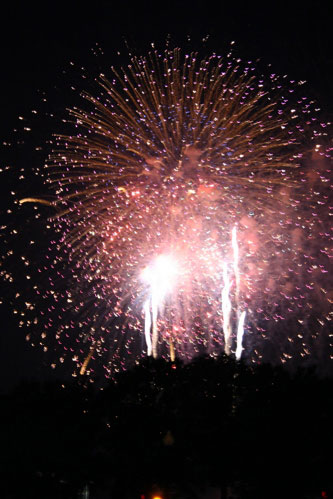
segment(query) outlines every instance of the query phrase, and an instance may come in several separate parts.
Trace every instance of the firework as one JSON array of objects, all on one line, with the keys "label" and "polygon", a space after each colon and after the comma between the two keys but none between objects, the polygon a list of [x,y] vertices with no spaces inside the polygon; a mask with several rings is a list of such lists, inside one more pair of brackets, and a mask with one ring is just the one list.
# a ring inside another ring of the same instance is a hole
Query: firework
[{"label": "firework", "polygon": [[[99,95],[83,94],[82,108],[71,109],[72,135],[58,135],[56,147],[47,164],[47,177],[56,210],[53,222],[58,239],[51,248],[55,269],[70,269],[72,286],[57,293],[47,289],[41,292],[47,300],[64,301],[62,308],[57,305],[58,321],[44,323],[44,335],[55,335],[81,369],[100,356],[107,369],[147,354],[177,356],[186,359],[204,351],[214,356],[222,351],[231,352],[234,345],[233,330],[238,332],[237,358],[241,355],[246,310],[246,338],[250,356],[256,360],[263,355],[259,344],[264,343],[277,323],[290,322],[298,326],[289,332],[275,334],[279,342],[278,357],[283,361],[290,355],[286,344],[296,341],[299,356],[307,356],[309,323],[317,319],[327,324],[331,296],[327,276],[330,235],[324,224],[328,214],[329,159],[326,148],[320,145],[326,134],[325,126],[316,117],[315,105],[294,92],[298,85],[272,74],[265,78],[257,73],[254,65],[214,54],[202,59],[196,54],[185,55],[177,49],[134,58],[125,70],[113,70],[112,76],[99,75]],[[152,262],[162,255],[171,255],[179,264],[176,279],[165,260],[162,281]],[[77,319],[66,319],[66,310],[74,306]],[[308,169],[309,151],[316,155],[313,169]],[[316,300],[321,304],[314,315],[313,311]],[[144,267],[147,279],[141,279]],[[175,281],[170,287],[169,276]]]}]

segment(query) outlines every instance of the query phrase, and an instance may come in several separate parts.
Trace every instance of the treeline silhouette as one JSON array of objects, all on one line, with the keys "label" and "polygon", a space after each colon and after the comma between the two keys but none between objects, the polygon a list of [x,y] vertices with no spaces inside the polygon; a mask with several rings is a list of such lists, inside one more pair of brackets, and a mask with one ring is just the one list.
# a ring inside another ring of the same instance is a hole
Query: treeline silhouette
[{"label": "treeline silhouette", "polygon": [[72,382],[23,383],[10,393],[1,396],[1,437],[0,498],[30,498],[151,499],[155,495],[165,499],[226,498],[309,498],[332,497],[333,479],[331,454],[333,447],[333,379],[318,378],[314,370],[299,370],[292,374],[280,367],[265,365],[248,366],[224,355],[216,359],[200,357],[188,365],[150,359],[117,377],[102,388],[83,377]]}]

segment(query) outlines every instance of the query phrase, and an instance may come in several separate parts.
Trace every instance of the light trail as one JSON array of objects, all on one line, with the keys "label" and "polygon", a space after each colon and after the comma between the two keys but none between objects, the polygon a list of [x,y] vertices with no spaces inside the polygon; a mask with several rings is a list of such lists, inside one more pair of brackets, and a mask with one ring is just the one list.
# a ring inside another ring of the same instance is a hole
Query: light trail
[{"label": "light trail", "polygon": [[232,336],[231,319],[230,314],[231,316],[232,304],[231,306],[230,295],[231,283],[228,272],[228,267],[226,262],[223,262],[223,279],[224,285],[222,291],[222,308],[223,326],[223,330],[225,341],[225,353],[230,356],[231,350]]},{"label": "light trail", "polygon": [[236,360],[240,360],[242,355],[243,348],[242,344],[244,332],[244,324],[246,315],[246,311],[243,311],[240,316],[238,324],[237,333],[237,345],[235,354]]}]

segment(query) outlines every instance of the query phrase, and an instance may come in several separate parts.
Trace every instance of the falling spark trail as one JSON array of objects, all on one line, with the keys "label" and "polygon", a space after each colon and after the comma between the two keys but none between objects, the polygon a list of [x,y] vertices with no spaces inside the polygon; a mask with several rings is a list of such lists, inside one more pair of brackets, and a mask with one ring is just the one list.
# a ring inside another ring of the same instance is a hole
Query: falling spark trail
[{"label": "falling spark trail", "polygon": [[239,250],[237,238],[237,231],[236,227],[233,227],[232,232],[232,240],[233,256],[234,258],[233,263],[235,278],[236,287],[235,296],[236,308],[237,320],[239,317],[239,291],[240,285],[239,264]]},{"label": "falling spark trail", "polygon": [[158,308],[158,290],[156,290],[155,286],[153,286],[151,302],[152,304],[152,353],[154,358],[158,358],[158,328],[157,324]]},{"label": "falling spark trail", "polygon": [[149,300],[147,300],[144,305],[145,321],[145,337],[147,349],[147,356],[151,356],[152,352],[151,335],[150,337],[151,325],[151,319],[150,304]]},{"label": "falling spark trail", "polygon": [[232,307],[230,299],[230,294],[231,282],[229,277],[227,264],[223,261],[223,276],[224,286],[222,290],[222,306],[223,326],[223,330],[225,341],[225,352],[228,356],[231,351],[231,340],[232,342],[231,333],[232,333],[231,326],[230,316]]},{"label": "falling spark trail", "polygon": [[242,344],[244,332],[244,323],[246,315],[246,311],[243,311],[240,316],[238,324],[237,333],[237,345],[235,354],[236,360],[240,360],[242,355],[242,351],[243,349]]},{"label": "falling spark trail", "polygon": [[173,362],[175,361],[175,352],[174,341],[172,337],[170,339],[170,361]]},{"label": "falling spark trail", "polygon": [[95,351],[96,347],[96,345],[93,345],[90,349],[90,350],[87,356],[84,361],[80,370],[80,375],[84,375],[88,366],[89,363]]}]

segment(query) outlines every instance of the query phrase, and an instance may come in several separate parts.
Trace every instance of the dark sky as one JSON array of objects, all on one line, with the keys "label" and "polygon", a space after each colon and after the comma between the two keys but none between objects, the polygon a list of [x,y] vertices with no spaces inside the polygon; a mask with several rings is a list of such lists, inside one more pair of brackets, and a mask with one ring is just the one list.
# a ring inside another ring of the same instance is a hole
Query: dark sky
[{"label": "dark sky", "polygon": [[[262,2],[187,1],[153,2],[152,1],[96,2],[89,8],[77,2],[45,2],[41,9],[39,2],[14,2],[2,7],[0,24],[1,62],[1,113],[1,136],[6,137],[17,124],[17,116],[30,112],[32,107],[38,105],[36,91],[46,91],[50,97],[50,90],[63,82],[62,72],[71,60],[80,65],[103,68],[109,64],[119,63],[114,54],[119,50],[125,54],[125,43],[139,54],[146,52],[151,42],[156,42],[161,48],[168,37],[172,44],[186,45],[188,35],[192,40],[188,47],[200,48],[202,39],[208,34],[207,50],[224,52],[233,39],[236,43],[236,54],[243,58],[260,59],[266,64],[272,63],[275,71],[292,77],[309,81],[310,90],[328,111],[333,111],[331,95],[331,76],[333,72],[333,56],[331,30],[331,20],[327,1],[289,2]],[[98,43],[105,55],[99,63],[93,61],[92,50]],[[60,98],[56,105],[62,106]]]},{"label": "dark sky", "polygon": [[156,2],[152,1],[96,2],[90,7],[83,7],[80,2],[45,2],[42,8],[38,2],[14,2],[2,8],[0,33],[3,100],[7,119],[2,119],[2,127],[7,127],[9,118],[11,124],[18,113],[32,105],[34,97],[33,92],[37,87],[47,89],[58,78],[62,68],[70,60],[85,63],[91,49],[97,41],[111,60],[114,51],[124,49],[124,39],[129,46],[139,51],[146,51],[150,42],[164,42],[169,34],[172,41],[181,45],[189,34],[194,44],[209,33],[211,48],[222,51],[231,40],[236,40],[240,57],[261,58],[274,64],[276,71],[309,80],[315,91],[326,99],[330,90],[330,76],[332,72],[333,58],[331,30],[331,19],[326,1],[290,2],[229,2],[209,1],[186,1]]},{"label": "dark sky", "polygon": [[[286,1],[266,2],[263,6],[260,2],[188,1],[174,1],[168,2],[146,1],[117,1],[91,2],[89,7],[80,2],[45,2],[43,6],[38,2],[11,2],[1,7],[0,18],[1,76],[1,142],[12,142],[12,146],[1,149],[0,166],[9,164],[15,168],[29,160],[29,149],[33,149],[35,144],[44,140],[45,133],[43,119],[35,116],[32,135],[27,139],[22,130],[23,125],[30,126],[31,110],[40,109],[43,91],[47,97],[51,109],[61,110],[69,104],[68,95],[61,92],[62,87],[69,86],[67,69],[70,61],[97,72],[105,66],[118,62],[115,55],[118,50],[125,54],[126,44],[140,54],[147,51],[152,41],[162,48],[165,41],[168,37],[173,45],[192,46],[186,40],[190,35],[194,49],[200,47],[202,39],[208,35],[207,49],[223,53],[232,40],[236,40],[236,54],[243,58],[260,59],[266,64],[272,63],[275,72],[308,81],[307,93],[316,97],[328,117],[333,111],[333,101],[331,93],[331,84],[333,72],[333,48],[329,2],[323,1],[298,2]],[[7,387],[21,379],[46,375],[41,366],[42,355],[36,353],[25,343],[23,330],[15,328],[9,317],[9,311],[2,309],[2,327],[0,343],[1,366],[3,371],[0,379]],[[1,209],[5,210],[9,198],[7,182],[1,181]],[[104,53],[103,57],[97,58],[92,54],[97,42]],[[43,162],[43,151],[32,160]],[[19,147],[15,144],[25,137],[25,146]],[[21,123],[18,116],[24,116],[28,121]]]}]

